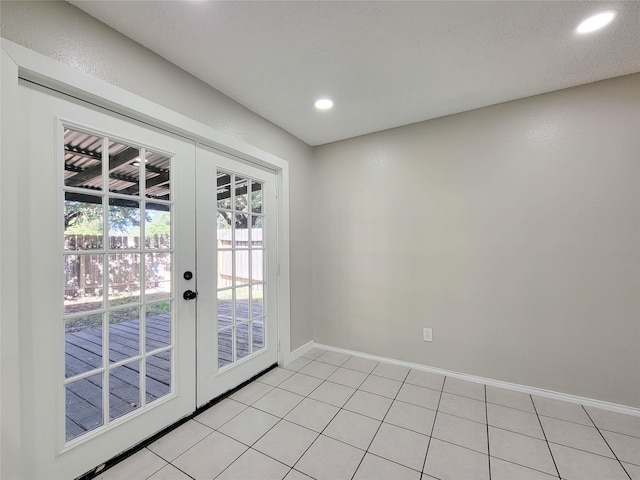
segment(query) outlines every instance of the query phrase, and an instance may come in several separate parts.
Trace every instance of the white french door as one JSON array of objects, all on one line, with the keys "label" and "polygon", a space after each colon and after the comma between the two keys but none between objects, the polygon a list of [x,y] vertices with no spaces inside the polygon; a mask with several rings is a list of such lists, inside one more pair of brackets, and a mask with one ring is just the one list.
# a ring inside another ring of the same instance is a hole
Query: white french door
[{"label": "white french door", "polygon": [[275,173],[271,171],[236,161],[204,147],[198,149],[196,190],[197,194],[198,282],[199,293],[197,311],[198,324],[197,347],[198,382],[197,402],[199,406],[236,386],[277,362],[277,307],[276,286],[277,264],[276,252],[277,232]]},{"label": "white french door", "polygon": [[278,350],[276,279],[277,219],[275,173],[234,160],[192,142],[35,86],[19,85],[21,112],[19,117],[22,149],[18,181],[21,186],[19,239],[21,332],[20,365],[22,412],[22,443],[28,447],[24,478],[75,478],[147,438],[277,362]]}]

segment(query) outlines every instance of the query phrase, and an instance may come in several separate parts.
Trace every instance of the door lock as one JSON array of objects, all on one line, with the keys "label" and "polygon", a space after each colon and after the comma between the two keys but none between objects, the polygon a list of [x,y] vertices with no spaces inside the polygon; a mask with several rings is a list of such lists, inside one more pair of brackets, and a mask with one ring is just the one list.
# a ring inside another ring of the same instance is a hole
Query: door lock
[{"label": "door lock", "polygon": [[185,300],[192,300],[196,299],[197,295],[198,295],[197,292],[195,292],[191,290],[186,290],[183,294],[184,301]]}]

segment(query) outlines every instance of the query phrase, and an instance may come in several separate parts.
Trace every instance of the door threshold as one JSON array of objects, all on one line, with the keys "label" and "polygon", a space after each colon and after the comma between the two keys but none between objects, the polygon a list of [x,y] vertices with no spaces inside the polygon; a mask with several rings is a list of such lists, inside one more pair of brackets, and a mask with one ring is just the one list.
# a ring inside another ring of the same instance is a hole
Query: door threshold
[{"label": "door threshold", "polygon": [[161,430],[155,434],[132,447],[111,458],[102,464],[79,476],[74,480],[89,480],[94,478],[136,453],[177,428],[220,402],[242,388],[278,366],[277,363],[275,363],[234,388],[220,395],[198,408],[193,412]]}]

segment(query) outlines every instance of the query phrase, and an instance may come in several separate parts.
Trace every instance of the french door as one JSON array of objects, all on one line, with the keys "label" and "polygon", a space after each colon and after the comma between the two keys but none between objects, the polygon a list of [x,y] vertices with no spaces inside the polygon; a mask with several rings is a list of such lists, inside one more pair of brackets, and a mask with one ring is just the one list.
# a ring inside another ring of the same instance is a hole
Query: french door
[{"label": "french door", "polygon": [[277,362],[277,307],[276,288],[277,262],[276,253],[277,231],[275,174],[271,171],[238,162],[204,147],[198,149],[196,189],[197,194],[198,280],[199,297],[197,310],[198,324],[197,354],[198,376],[198,388],[197,401],[199,406],[234,387]]},{"label": "french door", "polygon": [[275,174],[239,163],[184,139],[33,86],[20,85],[23,154],[21,166],[20,230],[20,303],[24,319],[20,336],[23,419],[22,442],[29,447],[24,478],[75,478],[181,418],[277,361],[277,314],[275,296],[276,257]]}]

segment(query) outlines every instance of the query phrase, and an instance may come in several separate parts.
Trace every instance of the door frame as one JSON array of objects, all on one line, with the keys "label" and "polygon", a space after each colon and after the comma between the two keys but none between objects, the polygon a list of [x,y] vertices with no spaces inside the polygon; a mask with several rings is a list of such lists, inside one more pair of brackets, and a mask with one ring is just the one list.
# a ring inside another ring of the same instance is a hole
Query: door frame
[{"label": "door frame", "polygon": [[289,244],[289,165],[286,160],[118,87],[7,40],[2,38],[0,94],[2,141],[0,147],[0,338],[1,371],[0,422],[3,426],[0,442],[0,478],[21,478],[23,467],[29,460],[29,445],[22,445],[22,426],[30,421],[29,413],[20,408],[22,396],[31,394],[21,388],[21,366],[25,353],[20,344],[22,324],[21,319],[29,311],[28,301],[19,295],[20,283],[20,260],[15,254],[19,240],[15,234],[18,229],[18,209],[14,199],[19,198],[19,185],[13,179],[18,178],[20,147],[17,141],[20,125],[14,121],[19,111],[18,86],[21,79],[38,84],[199,143],[243,162],[254,164],[273,170],[276,174],[277,202],[277,274],[278,338],[279,342],[278,363],[282,366],[290,361],[290,267]]}]

